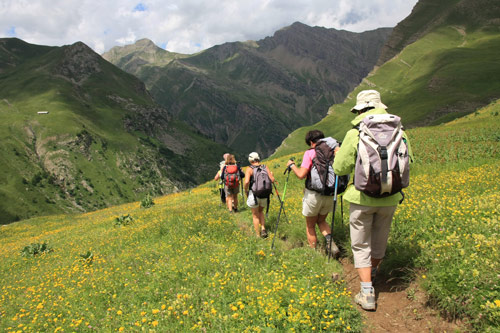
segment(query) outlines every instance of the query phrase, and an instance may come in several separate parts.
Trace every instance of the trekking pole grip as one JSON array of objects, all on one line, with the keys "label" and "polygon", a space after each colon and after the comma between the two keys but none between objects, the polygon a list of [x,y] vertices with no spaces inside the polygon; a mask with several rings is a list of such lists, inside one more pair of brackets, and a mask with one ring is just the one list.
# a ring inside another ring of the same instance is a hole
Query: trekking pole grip
[{"label": "trekking pole grip", "polygon": [[[283,174],[286,174],[288,172],[289,174],[291,170],[291,166],[295,163],[291,164],[288,166],[287,167],[284,172]],[[293,157],[291,157],[290,160],[294,162],[295,158]]]}]

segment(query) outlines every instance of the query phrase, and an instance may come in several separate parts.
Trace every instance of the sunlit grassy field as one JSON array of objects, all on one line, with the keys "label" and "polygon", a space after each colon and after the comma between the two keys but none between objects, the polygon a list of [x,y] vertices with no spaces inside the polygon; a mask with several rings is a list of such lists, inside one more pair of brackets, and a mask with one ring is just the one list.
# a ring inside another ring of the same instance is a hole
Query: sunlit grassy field
[{"label": "sunlit grassy field", "polygon": [[[331,274],[342,270],[338,262],[328,260],[322,251],[313,251],[306,246],[305,225],[301,212],[303,182],[291,175],[287,183],[284,214],[281,214],[274,251],[271,246],[279,209],[278,197],[273,197],[267,223],[271,235],[266,241],[253,236],[250,210],[240,203],[241,213],[229,215],[221,203],[213,181],[190,191],[156,198],[152,207],[142,208],[140,202],[113,207],[87,214],[48,216],[19,222],[0,228],[0,330],[9,332],[24,331],[257,331],[362,331],[362,319],[343,280],[332,281]],[[427,289],[430,302],[448,316],[463,319],[472,331],[496,331],[500,325],[500,246],[498,213],[500,209],[499,178],[500,106],[498,102],[465,118],[443,125],[409,131],[416,160],[412,167],[412,179],[403,204],[397,210],[389,242],[387,257],[381,268],[383,276],[397,275],[409,280],[416,279]],[[281,197],[287,177],[283,173],[288,158],[293,156],[300,160],[303,151],[265,162],[278,178],[277,188]],[[348,210],[344,203],[343,221],[338,207],[335,225],[335,240],[349,249]],[[45,243],[53,250],[39,255],[20,254],[27,245]]]},{"label": "sunlit grassy field", "polygon": [[[324,254],[302,247],[291,249],[277,241],[275,251],[271,252],[271,240],[256,239],[249,231],[249,211],[243,211],[241,215],[231,216],[222,207],[211,183],[191,191],[154,199],[155,205],[150,208],[141,208],[139,203],[124,205],[78,216],[54,216],[34,219],[13,224],[0,229],[1,245],[1,270],[0,329],[4,331],[70,331],[81,330],[128,331],[141,330],[174,331],[205,330],[216,331],[311,330],[360,331],[360,317],[350,303],[350,294],[342,281],[332,282],[331,273],[341,271],[338,262],[328,263]],[[22,257],[20,252],[27,244],[47,242],[54,251],[35,256]],[[117,225],[116,218],[129,214],[134,220],[127,225]],[[270,221],[277,214],[278,206],[273,204]]]}]

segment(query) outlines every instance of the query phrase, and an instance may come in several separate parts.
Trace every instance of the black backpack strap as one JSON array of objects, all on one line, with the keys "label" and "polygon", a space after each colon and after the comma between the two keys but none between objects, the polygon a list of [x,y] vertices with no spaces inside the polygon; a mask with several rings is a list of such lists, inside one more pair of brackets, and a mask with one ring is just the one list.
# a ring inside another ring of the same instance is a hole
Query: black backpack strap
[{"label": "black backpack strap", "polygon": [[266,215],[266,220],[268,215],[270,204],[270,194],[267,198],[267,202]]},{"label": "black backpack strap", "polygon": [[[254,182],[254,171],[253,171],[251,176],[250,177],[249,186],[249,190],[251,190]],[[251,165],[249,167],[253,170],[255,170],[256,167]]]}]

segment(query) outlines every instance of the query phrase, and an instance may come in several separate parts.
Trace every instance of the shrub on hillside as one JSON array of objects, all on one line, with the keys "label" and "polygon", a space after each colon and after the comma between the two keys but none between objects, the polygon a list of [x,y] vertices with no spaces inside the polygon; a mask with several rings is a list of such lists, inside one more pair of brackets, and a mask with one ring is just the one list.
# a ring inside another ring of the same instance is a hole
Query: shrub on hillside
[{"label": "shrub on hillside", "polygon": [[145,198],[141,200],[141,207],[144,208],[149,208],[153,206],[155,204],[150,194],[147,194]]},{"label": "shrub on hillside", "polygon": [[114,221],[114,226],[126,226],[132,223],[134,220],[130,214],[126,214],[128,215],[123,215],[119,217],[116,217]]},{"label": "shrub on hillside", "polygon": [[21,251],[21,255],[24,257],[33,257],[37,255],[51,252],[54,250],[45,242],[41,243],[43,244],[37,243],[32,243],[29,245],[24,247]]}]

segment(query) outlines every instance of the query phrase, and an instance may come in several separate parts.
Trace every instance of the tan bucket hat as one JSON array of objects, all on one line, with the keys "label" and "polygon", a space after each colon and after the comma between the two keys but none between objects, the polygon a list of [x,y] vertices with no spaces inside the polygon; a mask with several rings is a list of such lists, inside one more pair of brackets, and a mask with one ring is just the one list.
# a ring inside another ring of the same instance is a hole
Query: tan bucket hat
[{"label": "tan bucket hat", "polygon": [[370,107],[387,109],[387,106],[381,102],[380,93],[375,90],[364,90],[359,92],[357,96],[356,104],[351,110],[351,112],[355,113],[360,110]]}]

